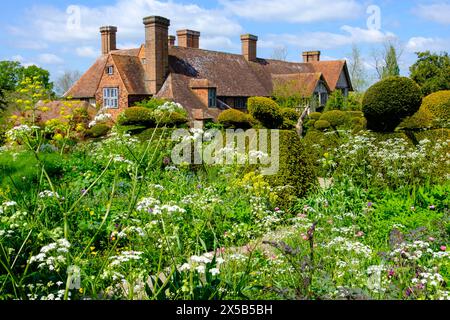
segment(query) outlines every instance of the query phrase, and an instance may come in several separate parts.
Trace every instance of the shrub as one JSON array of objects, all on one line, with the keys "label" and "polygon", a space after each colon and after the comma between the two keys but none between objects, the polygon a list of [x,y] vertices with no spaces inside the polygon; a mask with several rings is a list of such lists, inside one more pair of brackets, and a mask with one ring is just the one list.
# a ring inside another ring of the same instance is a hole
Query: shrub
[{"label": "shrub", "polygon": [[89,137],[96,138],[101,137],[107,135],[110,130],[110,128],[108,125],[104,124],[96,124],[86,132],[86,135]]},{"label": "shrub", "polygon": [[155,112],[155,116],[156,122],[159,127],[177,127],[185,125],[188,123],[188,119],[187,115],[177,112]]},{"label": "shrub", "polygon": [[352,118],[362,118],[364,117],[364,113],[361,111],[347,111],[347,114]]},{"label": "shrub", "polygon": [[300,116],[299,112],[292,108],[282,108],[281,111],[283,118],[294,122],[297,122]]},{"label": "shrub", "polygon": [[317,182],[314,166],[311,162],[305,147],[295,131],[291,130],[280,130],[279,169],[278,174],[271,176],[267,176],[266,178],[270,185],[275,188],[279,200],[277,204],[284,208],[289,208],[295,199],[305,196]]},{"label": "shrub", "polygon": [[331,125],[328,121],[324,120],[317,120],[319,121],[315,121],[314,126],[315,129],[319,130],[323,130],[327,129],[331,127]]},{"label": "shrub", "polygon": [[132,107],[127,109],[122,113],[120,115],[117,122],[121,125],[142,125],[147,127],[151,127],[155,125],[156,121],[152,111],[146,108],[142,107]]},{"label": "shrub", "polygon": [[247,114],[238,110],[234,109],[224,110],[218,117],[218,122],[224,126],[226,128],[234,128],[247,129],[252,127],[252,121],[251,117]]},{"label": "shrub", "polygon": [[166,99],[152,98],[150,99],[144,100],[140,102],[135,103],[134,107],[140,107],[147,108],[153,110],[155,110],[159,107],[165,104],[167,101]]},{"label": "shrub", "polygon": [[428,110],[424,108],[420,108],[415,114],[403,120],[398,127],[398,129],[417,130],[431,127],[432,125],[433,116],[432,115]]},{"label": "shrub", "polygon": [[332,127],[336,129],[337,128],[345,125],[348,124],[349,120],[347,113],[339,110],[332,110],[334,111],[329,111],[322,114],[320,120],[327,121]]},{"label": "shrub", "polygon": [[291,108],[281,108],[281,113],[283,117],[283,123],[280,127],[280,129],[287,130],[295,128],[296,125],[300,116],[300,115],[295,109]]},{"label": "shrub", "polygon": [[325,112],[333,110],[344,110],[345,108],[345,101],[346,99],[341,91],[342,90],[335,90],[335,91],[331,93],[328,99],[324,110]]},{"label": "shrub", "polygon": [[401,120],[416,113],[420,106],[422,99],[421,91],[418,85],[411,79],[403,77],[389,77],[382,80],[369,88],[364,97],[363,102],[363,111],[368,123],[368,129],[379,132],[392,132],[400,124]]},{"label": "shrub", "polygon": [[450,121],[450,89],[445,91],[439,91],[435,93],[429,95],[423,99],[422,107],[421,108],[425,110],[430,112],[434,119],[444,121]]},{"label": "shrub", "polygon": [[322,113],[318,112],[314,112],[308,115],[309,120],[310,119],[317,120],[319,120],[322,115]]},{"label": "shrub", "polygon": [[248,110],[252,117],[261,122],[264,127],[271,129],[276,129],[280,127],[283,123],[283,118],[280,107],[276,102],[271,99],[263,97],[252,97],[248,99]]}]

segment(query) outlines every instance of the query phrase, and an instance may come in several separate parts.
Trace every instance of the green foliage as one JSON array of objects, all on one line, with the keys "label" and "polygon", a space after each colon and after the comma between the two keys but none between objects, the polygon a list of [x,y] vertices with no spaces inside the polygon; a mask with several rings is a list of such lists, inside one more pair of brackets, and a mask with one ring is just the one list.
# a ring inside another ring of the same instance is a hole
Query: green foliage
[{"label": "green foliage", "polygon": [[450,122],[450,89],[445,91],[439,91],[429,95],[423,99],[422,108],[430,112],[435,120],[446,122]]},{"label": "green foliage", "polygon": [[233,128],[248,129],[252,127],[252,119],[250,115],[235,109],[229,109],[224,111],[220,114],[218,118],[218,122],[225,128]]},{"label": "green foliage", "polygon": [[309,119],[318,120],[319,120],[322,115],[322,113],[318,112],[312,112],[314,113],[310,113],[308,116]]},{"label": "green foliage", "polygon": [[382,79],[389,78],[387,77],[399,76],[400,74],[400,70],[397,59],[397,55],[395,47],[393,45],[389,45],[387,49],[385,60],[385,65],[382,69]]},{"label": "green foliage", "polygon": [[341,90],[336,90],[330,94],[328,99],[324,110],[325,112],[333,110],[344,110],[345,98]]},{"label": "green foliage", "polygon": [[41,168],[42,164],[50,178],[60,175],[63,171],[64,160],[58,153],[41,153],[39,156],[39,163],[31,152],[24,152],[17,154],[6,152],[4,153],[0,153],[0,171],[3,173],[0,176],[0,186],[3,188],[9,188],[19,192],[29,190],[34,187],[32,185],[38,182],[42,173]]},{"label": "green foliage", "polygon": [[277,174],[272,176],[267,176],[267,180],[272,187],[279,188],[277,194],[280,200],[278,202],[281,207],[288,208],[296,198],[304,197],[316,184],[317,181],[314,166],[309,160],[305,147],[295,131],[282,130],[280,133],[279,170]]},{"label": "green foliage", "polygon": [[310,98],[306,97],[306,93],[301,89],[299,90],[298,86],[296,81],[275,81],[274,85],[273,96],[274,99],[279,106],[283,108],[297,108],[302,107],[310,102]]},{"label": "green foliage", "polygon": [[419,130],[431,127],[433,122],[433,117],[431,113],[427,110],[421,107],[415,114],[411,116],[406,118],[402,121],[398,127],[398,129],[415,130]]},{"label": "green foliage", "polygon": [[322,131],[331,128],[331,125],[329,121],[325,120],[319,120],[314,122],[314,128]]},{"label": "green foliage", "polygon": [[107,135],[111,128],[108,125],[99,123],[100,124],[96,124],[85,132],[87,137],[97,138],[102,137]]},{"label": "green foliage", "polygon": [[291,129],[295,128],[297,124],[300,117],[300,115],[295,109],[291,108],[281,108],[281,113],[283,117],[283,123],[280,127],[280,129],[288,130]]},{"label": "green foliage", "polygon": [[151,109],[151,110],[155,110],[159,107],[165,104],[169,100],[152,97],[152,98],[135,103],[134,107],[141,107]]},{"label": "green foliage", "polygon": [[350,119],[347,113],[343,111],[337,110],[332,110],[334,111],[329,111],[322,114],[320,120],[325,121],[326,121],[335,129],[342,127],[348,124]]},{"label": "green foliage", "polygon": [[445,90],[450,90],[450,57],[448,53],[436,54],[428,52],[417,52],[418,60],[410,68],[411,77],[421,88],[424,95],[428,95],[434,92]]},{"label": "green foliage", "polygon": [[157,123],[159,127],[179,127],[187,125],[188,121],[188,119],[187,115],[179,112],[154,112],[156,123]]},{"label": "green foliage", "polygon": [[259,121],[265,127],[269,129],[276,129],[280,127],[283,123],[283,118],[280,107],[276,102],[271,99],[263,97],[252,97],[248,99],[248,110],[251,116],[255,119]]},{"label": "green foliage", "polygon": [[389,77],[377,83],[368,89],[364,97],[363,104],[363,111],[368,123],[369,130],[378,131],[391,132],[400,124],[401,120],[417,112],[422,101],[422,95],[420,89],[415,82],[408,78],[402,77]]},{"label": "green foliage", "polygon": [[147,127],[151,127],[155,126],[156,122],[155,116],[152,111],[147,108],[141,107],[132,107],[127,109],[119,115],[118,120],[119,125],[142,125]]}]

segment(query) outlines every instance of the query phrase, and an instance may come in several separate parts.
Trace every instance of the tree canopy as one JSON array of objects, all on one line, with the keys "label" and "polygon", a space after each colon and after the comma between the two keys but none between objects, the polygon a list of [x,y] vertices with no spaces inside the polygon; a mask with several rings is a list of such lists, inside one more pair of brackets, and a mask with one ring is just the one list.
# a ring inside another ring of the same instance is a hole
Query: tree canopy
[{"label": "tree canopy", "polygon": [[418,59],[410,68],[410,76],[421,88],[424,95],[428,95],[435,92],[443,90],[450,90],[450,58],[447,52],[439,54],[433,53],[429,51],[417,53]]}]

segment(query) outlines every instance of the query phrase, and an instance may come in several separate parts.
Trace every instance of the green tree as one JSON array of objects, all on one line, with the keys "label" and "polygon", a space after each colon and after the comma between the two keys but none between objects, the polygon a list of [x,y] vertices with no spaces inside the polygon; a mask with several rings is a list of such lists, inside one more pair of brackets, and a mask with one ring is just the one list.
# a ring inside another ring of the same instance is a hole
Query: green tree
[{"label": "green tree", "polygon": [[424,95],[428,95],[435,92],[443,90],[450,90],[450,57],[447,52],[438,54],[427,52],[417,52],[418,59],[410,68],[410,76],[421,88]]},{"label": "green tree", "polygon": [[24,67],[18,62],[14,61],[0,61],[0,110],[6,109],[11,101],[17,98],[15,96],[18,89],[21,89],[21,84],[27,79],[31,79],[36,82],[45,89],[46,93],[45,95],[49,98],[53,96],[53,84],[50,80],[50,74],[48,71],[33,65],[32,66]]},{"label": "green tree", "polygon": [[399,76],[400,74],[400,69],[398,64],[397,53],[395,47],[391,44],[390,44],[386,52],[385,65],[382,70],[382,79],[393,76]]},{"label": "green tree", "polygon": [[0,110],[6,109],[7,105],[7,96],[8,92],[13,92],[16,88],[18,83],[22,68],[19,62],[9,61],[0,61]]}]

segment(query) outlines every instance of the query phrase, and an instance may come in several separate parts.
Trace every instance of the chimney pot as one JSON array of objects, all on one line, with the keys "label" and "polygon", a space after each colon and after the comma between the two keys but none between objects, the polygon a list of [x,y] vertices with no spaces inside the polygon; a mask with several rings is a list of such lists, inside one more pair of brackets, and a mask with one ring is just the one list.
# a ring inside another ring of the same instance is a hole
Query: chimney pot
[{"label": "chimney pot", "polygon": [[177,32],[178,40],[178,44],[180,47],[193,48],[199,48],[199,44],[200,32],[192,30],[184,29],[186,30],[178,30]]},{"label": "chimney pot", "polygon": [[170,25],[170,20],[159,16],[152,16],[142,19],[145,26],[145,80],[149,94],[157,94],[165,82],[169,69],[169,40],[168,29]]},{"label": "chimney pot", "polygon": [[168,38],[169,46],[171,47],[175,46],[176,38],[175,36],[171,35],[170,34]]},{"label": "chimney pot", "polygon": [[305,63],[312,62],[316,62],[320,61],[320,57],[321,53],[320,51],[307,51],[303,52],[303,60]]},{"label": "chimney pot", "polygon": [[258,37],[254,35],[248,34],[246,34],[241,36],[242,48],[242,54],[248,62],[249,61],[256,61],[257,59],[257,45]]},{"label": "chimney pot", "polygon": [[102,51],[103,56],[104,55],[108,54],[112,51],[117,49],[116,44],[116,39],[117,27],[113,26],[104,26],[100,28],[101,37]]}]

